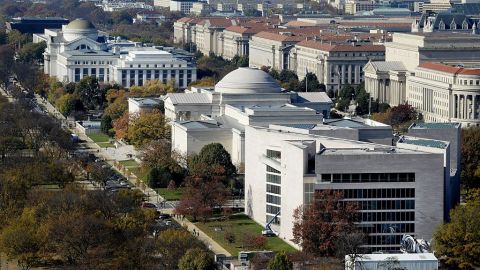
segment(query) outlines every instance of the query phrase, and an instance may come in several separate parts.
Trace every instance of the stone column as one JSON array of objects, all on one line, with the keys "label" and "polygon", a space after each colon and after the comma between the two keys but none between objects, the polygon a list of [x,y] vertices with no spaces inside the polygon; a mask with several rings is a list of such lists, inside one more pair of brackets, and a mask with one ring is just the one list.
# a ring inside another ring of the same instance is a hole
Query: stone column
[{"label": "stone column", "polygon": [[[348,65],[347,72],[348,83],[351,84],[352,82],[352,75],[351,77],[352,73],[352,65]],[[354,81],[353,83],[355,83]]]},{"label": "stone column", "polygon": [[138,85],[139,81],[139,74],[138,70],[135,70],[135,85]]},{"label": "stone column", "polygon": [[341,65],[341,72],[340,76],[342,85],[346,84],[345,83],[345,73],[346,67],[345,65]]}]

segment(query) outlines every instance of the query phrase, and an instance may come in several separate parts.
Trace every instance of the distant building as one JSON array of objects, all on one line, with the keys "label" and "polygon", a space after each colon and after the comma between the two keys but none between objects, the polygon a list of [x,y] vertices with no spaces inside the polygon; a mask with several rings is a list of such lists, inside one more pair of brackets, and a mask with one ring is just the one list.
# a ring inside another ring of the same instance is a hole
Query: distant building
[{"label": "distant building", "polygon": [[95,5],[101,8],[106,12],[110,12],[119,11],[127,9],[135,9],[154,10],[153,6],[147,4],[143,2],[120,1],[109,1],[107,0],[97,4]]},{"label": "distant building", "polygon": [[[351,258],[347,254],[345,261],[345,270],[378,270],[380,265],[392,265],[396,269],[413,270],[426,269],[430,270],[439,269],[439,265],[438,260],[433,253],[403,253],[399,254],[386,253],[384,254],[363,254],[357,258]],[[384,267],[388,270],[388,266]],[[356,260],[353,263],[352,260]]]},{"label": "distant building", "polygon": [[133,20],[133,23],[150,22],[154,22],[160,25],[162,23],[165,21],[165,16],[160,13],[156,11],[146,11],[148,10],[140,12],[139,12]]},{"label": "distant building", "polygon": [[327,90],[331,90],[338,91],[344,85],[358,85],[364,81],[363,67],[371,60],[376,60],[380,61],[385,59],[385,47],[382,45],[358,44],[330,44],[312,40],[295,43],[295,48],[291,53],[294,59],[290,66],[297,74],[301,79],[305,76],[307,72],[315,73],[320,83],[324,84]]},{"label": "distant building", "polygon": [[197,2],[196,0],[170,0],[170,11],[175,11],[180,12],[184,14],[190,14],[193,4]]},{"label": "distant building", "polygon": [[392,42],[385,44],[386,50],[386,62],[370,62],[365,67],[365,89],[376,99],[394,106],[407,102],[419,110],[427,121],[434,122],[458,122],[465,126],[480,125],[480,78],[480,36],[475,34],[460,33],[433,32],[429,33],[413,33],[409,34],[395,33]]},{"label": "distant building", "polygon": [[374,1],[366,0],[350,0],[345,3],[345,13],[354,15],[365,11],[371,11],[379,7],[379,4]]},{"label": "distant building", "polygon": [[191,56],[182,56],[174,50],[170,52],[153,47],[143,47],[142,44],[119,40],[108,40],[107,36],[100,34],[90,22],[82,19],[78,19],[71,22],[60,30],[46,29],[44,34],[34,34],[34,42],[46,41],[47,45],[44,55],[44,73],[54,77],[63,82],[77,82],[86,76],[95,76],[100,82],[117,83],[125,87],[130,87],[136,85],[142,85],[148,80],[159,80],[165,83],[173,80],[177,88],[186,88],[189,83],[196,80],[196,67],[188,60]]},{"label": "distant building", "polygon": [[148,112],[163,105],[163,101],[161,98],[151,97],[147,97],[143,98],[128,98],[128,112],[130,116],[144,112]]},{"label": "distant building", "polygon": [[420,18],[415,20],[412,24],[412,32],[463,32],[475,34],[479,33],[480,24],[480,20],[472,18],[468,16],[462,14],[442,13],[434,13],[429,15],[423,14]]},{"label": "distant building", "polygon": [[17,17],[19,18],[14,18],[10,21],[6,23],[6,28],[7,32],[14,30],[16,30],[22,33],[27,33],[31,34],[38,33],[43,33],[47,29],[61,29],[63,25],[70,23],[68,19],[57,17],[47,17],[43,18],[37,17]]}]

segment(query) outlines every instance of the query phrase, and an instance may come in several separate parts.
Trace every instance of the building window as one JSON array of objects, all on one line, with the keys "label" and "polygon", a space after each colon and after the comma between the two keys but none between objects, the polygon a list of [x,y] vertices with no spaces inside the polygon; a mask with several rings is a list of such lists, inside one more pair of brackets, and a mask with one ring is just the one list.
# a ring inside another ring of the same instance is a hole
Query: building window
[{"label": "building window", "polygon": [[81,73],[81,69],[79,68],[75,68],[74,73],[74,81],[76,82],[80,81]]},{"label": "building window", "polygon": [[281,187],[276,185],[267,184],[266,187],[267,192],[270,193],[276,194],[280,195],[281,193]]},{"label": "building window", "polygon": [[83,68],[83,77],[85,77],[89,75],[88,72],[89,69],[87,68]]},{"label": "building window", "polygon": [[144,81],[143,79],[144,71],[142,70],[138,70],[138,86],[143,86]]},{"label": "building window", "polygon": [[130,70],[130,82],[129,86],[134,86],[135,84],[135,70]]},{"label": "building window", "polygon": [[270,158],[280,160],[281,158],[281,152],[279,151],[267,149],[266,154],[267,157]]},{"label": "building window", "polygon": [[159,80],[160,78],[160,70],[155,70],[154,73],[154,78],[155,80]]},{"label": "building window", "polygon": [[267,194],[267,203],[275,204],[277,205],[281,205],[281,197],[273,195]]},{"label": "building window", "polygon": [[99,80],[100,82],[104,82],[105,77],[103,76],[105,76],[104,72],[104,68],[99,68]]},{"label": "building window", "polygon": [[150,70],[146,70],[146,78],[147,80],[151,80],[152,78],[151,79],[152,73],[152,71]]},{"label": "building window", "polygon": [[91,68],[91,75],[92,77],[96,77],[96,68]]},{"label": "building window", "polygon": [[280,175],[276,175],[269,173],[267,173],[266,176],[266,182],[268,183],[281,184],[281,177]]}]

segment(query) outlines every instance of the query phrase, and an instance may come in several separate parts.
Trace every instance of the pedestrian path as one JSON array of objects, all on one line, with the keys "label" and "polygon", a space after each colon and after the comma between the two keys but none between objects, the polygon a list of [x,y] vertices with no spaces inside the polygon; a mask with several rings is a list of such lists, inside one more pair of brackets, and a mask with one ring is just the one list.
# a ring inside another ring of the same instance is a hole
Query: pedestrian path
[{"label": "pedestrian path", "polygon": [[163,212],[165,212],[171,214],[172,214],[173,219],[178,223],[184,227],[193,234],[200,240],[205,243],[210,250],[216,254],[223,254],[227,256],[231,256],[231,253],[230,253],[206,234],[197,227],[197,226],[187,219],[180,216],[176,215],[173,214],[173,209],[169,209]]}]

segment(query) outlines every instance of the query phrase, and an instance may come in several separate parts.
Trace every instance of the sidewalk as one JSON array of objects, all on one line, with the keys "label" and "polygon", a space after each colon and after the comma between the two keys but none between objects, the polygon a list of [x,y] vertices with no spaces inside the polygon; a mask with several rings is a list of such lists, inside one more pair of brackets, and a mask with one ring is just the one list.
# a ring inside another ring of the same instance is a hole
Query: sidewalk
[{"label": "sidewalk", "polygon": [[[194,230],[197,234],[196,237],[200,240],[205,243],[206,246],[216,254],[223,254],[227,256],[231,256],[231,253],[230,253],[201,230],[194,224],[187,219],[186,218],[182,219],[174,215],[172,215],[173,219],[178,223],[184,227],[193,234]],[[171,214],[172,214],[173,210],[174,209],[169,209],[163,212],[165,212]]]}]

